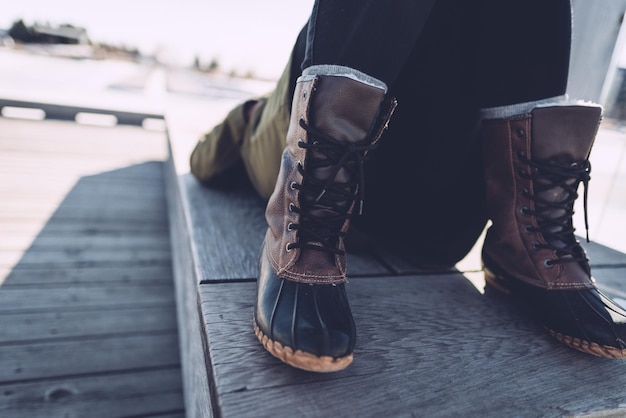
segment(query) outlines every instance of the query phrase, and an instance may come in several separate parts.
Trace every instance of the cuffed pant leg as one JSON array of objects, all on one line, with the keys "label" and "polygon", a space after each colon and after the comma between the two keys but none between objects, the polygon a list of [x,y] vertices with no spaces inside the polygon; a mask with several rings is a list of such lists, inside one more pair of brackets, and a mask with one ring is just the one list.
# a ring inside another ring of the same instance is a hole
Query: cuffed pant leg
[{"label": "cuffed pant leg", "polygon": [[243,141],[240,152],[248,176],[255,189],[261,197],[267,200],[273,192],[280,167],[282,153],[286,145],[286,137],[289,123],[293,85],[292,63],[290,59],[274,90],[269,96],[261,111],[253,114],[243,136]]},{"label": "cuffed pant leg", "polygon": [[273,91],[266,96],[255,99],[258,103],[247,121],[243,114],[250,102],[243,103],[232,110],[227,116],[224,121],[200,139],[191,156],[191,171],[200,181],[211,184],[217,181],[223,182],[220,177],[229,176],[234,169],[240,168],[239,164],[243,165],[248,178],[260,196],[267,200],[273,191],[280,166],[282,152],[286,144],[286,137],[289,123],[291,104],[295,82],[300,73],[300,66],[304,55],[306,35],[306,26],[300,32],[286,66]]},{"label": "cuffed pant leg", "polygon": [[222,122],[214,127],[211,131],[202,135],[196,144],[190,156],[190,171],[198,180],[206,184],[214,184],[223,181],[222,177],[230,174],[230,168],[236,165],[241,159],[240,148],[247,130],[247,124],[244,114],[247,107],[252,105],[256,100],[250,100],[238,105],[230,111]]}]

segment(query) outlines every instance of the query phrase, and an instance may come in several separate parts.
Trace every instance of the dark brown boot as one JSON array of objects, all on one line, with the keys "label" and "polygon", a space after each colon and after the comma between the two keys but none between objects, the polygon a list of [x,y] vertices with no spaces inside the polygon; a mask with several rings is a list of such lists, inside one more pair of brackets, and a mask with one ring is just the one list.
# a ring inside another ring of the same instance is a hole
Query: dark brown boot
[{"label": "dark brown boot", "polygon": [[590,170],[588,158],[601,118],[601,108],[597,106],[573,106],[536,107],[530,114],[504,119],[483,121],[483,140],[488,211],[493,224],[488,231],[483,248],[482,256],[487,284],[517,297],[543,322],[549,333],[568,346],[593,355],[614,358],[626,358],[626,312],[596,288],[585,252],[575,237],[572,217],[578,186],[582,182],[586,191]]},{"label": "dark brown boot", "polygon": [[344,285],[346,281],[346,259],[343,241],[349,226],[349,219],[355,207],[355,199],[362,191],[362,164],[366,153],[376,145],[395,107],[395,100],[384,101],[384,91],[342,76],[318,76],[310,80],[299,80],[295,91],[287,140],[276,188],[267,205],[266,218],[269,227],[262,247],[254,323],[256,335],[270,353],[294,367],[317,372],[330,372],[343,369],[351,363],[355,344],[356,332]]}]

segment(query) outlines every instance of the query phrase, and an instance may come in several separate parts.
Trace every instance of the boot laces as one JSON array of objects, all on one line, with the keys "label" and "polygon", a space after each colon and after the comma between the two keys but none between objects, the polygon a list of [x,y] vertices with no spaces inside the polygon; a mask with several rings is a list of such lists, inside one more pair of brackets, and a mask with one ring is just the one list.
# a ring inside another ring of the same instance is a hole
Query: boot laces
[{"label": "boot laces", "polygon": [[[555,251],[557,259],[548,260],[550,264],[559,264],[571,262],[579,262],[586,263],[588,259],[578,240],[574,236],[575,229],[573,225],[574,203],[579,196],[577,190],[580,183],[582,183],[584,192],[583,198],[584,218],[586,234],[586,241],[589,242],[589,226],[587,213],[588,187],[590,176],[591,166],[588,160],[564,163],[555,159],[529,159],[522,153],[517,156],[530,167],[530,171],[518,173],[523,177],[529,179],[533,182],[534,193],[524,190],[523,195],[533,200],[535,209],[523,208],[525,214],[536,217],[538,227],[529,227],[528,231],[541,233],[546,243],[536,243],[536,249],[545,248]],[[560,192],[560,199],[548,198],[550,192]]]},{"label": "boot laces", "polygon": [[[354,143],[335,139],[307,124],[304,120],[300,119],[299,124],[308,133],[309,142],[299,141],[297,146],[307,150],[306,169],[302,164],[298,164],[298,170],[302,176],[302,184],[296,184],[292,186],[300,190],[299,208],[294,206],[293,210],[300,214],[300,224],[291,224],[289,228],[298,230],[298,241],[290,244],[290,248],[301,248],[324,251],[332,255],[345,255],[344,251],[338,248],[339,238],[343,238],[346,234],[342,229],[345,222],[350,216],[355,197],[358,197],[359,214],[362,214],[364,193],[364,177],[363,166],[367,151],[374,149],[376,144],[367,139]],[[343,168],[347,174],[345,182],[337,181],[337,176]],[[324,172],[323,177],[319,172]]]}]

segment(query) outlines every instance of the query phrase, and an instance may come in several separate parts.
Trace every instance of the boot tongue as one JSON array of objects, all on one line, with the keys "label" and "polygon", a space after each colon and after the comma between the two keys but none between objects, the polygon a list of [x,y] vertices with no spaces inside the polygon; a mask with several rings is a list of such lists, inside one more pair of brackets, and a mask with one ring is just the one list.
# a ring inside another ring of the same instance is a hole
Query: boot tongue
[{"label": "boot tongue", "polygon": [[[383,90],[370,86],[347,77],[339,76],[319,76],[314,90],[311,94],[311,102],[308,112],[310,125],[332,139],[344,142],[357,143],[368,138],[370,132],[374,126],[385,95]],[[327,194],[323,199],[316,201],[313,196],[304,196],[302,202],[308,209],[309,213],[319,220],[337,218],[337,208],[343,208],[346,212],[352,203],[349,182],[354,183],[355,173],[358,169],[356,161],[349,161],[341,167],[332,180],[336,186],[344,184],[347,192],[340,197]],[[319,182],[329,181],[334,174],[336,161],[319,152],[312,150],[306,156],[307,173],[313,177]],[[337,219],[338,225],[326,224],[332,230],[340,230],[344,220]],[[316,141],[314,137],[308,141]]]},{"label": "boot tongue", "polygon": [[366,138],[372,127],[384,98],[384,91],[343,76],[320,76],[318,80],[309,111],[311,125],[334,139],[351,142],[357,142]]},{"label": "boot tongue", "polygon": [[552,158],[563,161],[573,162],[587,160],[600,122],[602,108],[598,106],[554,106],[535,108],[532,112],[532,136],[531,150],[533,158],[544,159]]},{"label": "boot tongue", "polygon": [[[344,76],[319,76],[309,109],[309,121],[312,126],[333,139],[352,143],[356,143],[366,139],[374,124],[385,95],[383,90],[365,84]],[[319,181],[327,181],[333,172],[332,166],[317,169],[313,174]],[[336,183],[345,183],[350,181],[350,174],[342,167],[334,178]],[[313,152],[309,158],[321,158],[319,154]]]},{"label": "boot tongue", "polygon": [[[531,154],[533,159],[550,160],[559,165],[569,166],[577,162],[582,162],[588,158],[600,122],[602,109],[600,106],[553,106],[555,107],[535,108],[532,112]],[[555,203],[565,202],[570,195],[564,188],[556,186],[537,194],[544,201]],[[556,208],[543,212],[545,217],[553,219],[566,215],[565,206],[562,210]],[[562,248],[572,243],[555,239],[549,241],[555,248]],[[568,225],[571,219],[561,226],[553,226],[546,229],[550,232],[558,232]],[[573,178],[566,181],[569,187],[575,187],[577,180]],[[547,179],[536,179],[538,184],[549,184]],[[575,240],[571,237],[562,237],[567,241]]]}]

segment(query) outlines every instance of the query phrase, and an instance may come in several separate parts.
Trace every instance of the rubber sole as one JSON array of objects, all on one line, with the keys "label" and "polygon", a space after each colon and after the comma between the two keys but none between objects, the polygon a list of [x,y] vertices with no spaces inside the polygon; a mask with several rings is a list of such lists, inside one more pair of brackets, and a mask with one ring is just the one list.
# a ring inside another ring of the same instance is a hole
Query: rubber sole
[{"label": "rubber sole", "polygon": [[254,331],[257,337],[266,350],[275,357],[287,364],[293,367],[304,370],[313,372],[324,373],[336,372],[344,369],[352,363],[353,357],[352,353],[344,357],[336,358],[329,356],[319,356],[300,350],[295,350],[276,341],[271,340],[268,336],[264,334],[258,326],[255,319],[253,321]]},{"label": "rubber sole", "polygon": [[[585,353],[599,357],[615,359],[622,359],[626,358],[626,349],[621,349],[614,347],[601,345],[594,342],[583,340],[582,339],[565,335],[547,327],[545,327],[548,333],[560,342],[569,347]],[[494,273],[483,266],[484,272],[485,283],[505,296],[511,296],[515,293],[506,285],[506,279],[500,278]]]}]

